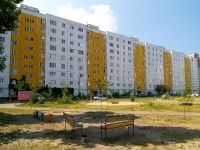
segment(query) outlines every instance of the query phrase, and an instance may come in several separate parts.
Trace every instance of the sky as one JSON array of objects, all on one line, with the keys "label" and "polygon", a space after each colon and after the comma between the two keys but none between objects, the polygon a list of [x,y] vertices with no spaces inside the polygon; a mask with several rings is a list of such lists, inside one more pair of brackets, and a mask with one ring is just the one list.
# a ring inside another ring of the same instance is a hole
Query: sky
[{"label": "sky", "polygon": [[182,52],[187,55],[191,54],[196,53],[200,54],[200,10],[199,8],[200,4],[200,0],[24,0],[22,4],[28,5],[39,9],[40,13],[46,14],[50,14],[78,22],[86,24],[92,24],[98,26],[100,30],[109,31],[126,36],[138,38],[140,42],[146,42],[155,45],[160,46],[164,46],[166,50],[171,50],[179,52]]}]

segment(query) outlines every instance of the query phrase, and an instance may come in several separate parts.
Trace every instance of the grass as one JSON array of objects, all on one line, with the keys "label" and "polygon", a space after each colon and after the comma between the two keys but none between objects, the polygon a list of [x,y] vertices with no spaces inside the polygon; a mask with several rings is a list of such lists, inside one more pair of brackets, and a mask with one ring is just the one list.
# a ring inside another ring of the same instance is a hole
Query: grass
[{"label": "grass", "polygon": [[[71,109],[92,110],[102,110],[100,109],[107,110],[117,110],[132,111],[130,110],[137,111],[164,111],[179,112],[183,112],[185,106],[179,105],[179,102],[183,100],[183,99],[179,97],[168,100],[161,99],[155,98],[137,98],[135,102],[139,104],[135,105],[133,105],[133,109],[129,104],[125,105],[116,104],[114,105],[102,105],[102,107],[101,108],[101,103],[100,101],[96,101],[97,103],[99,102],[99,106],[93,105],[86,105],[93,102],[89,101],[76,101],[71,104],[66,104],[50,103],[38,104],[34,104],[33,107],[55,108]],[[200,112],[200,108],[199,110],[200,104],[200,98],[198,97],[193,100],[193,106],[187,106],[185,107],[187,112]],[[130,102],[130,100],[124,99],[126,100],[121,100],[117,99],[117,100],[110,99],[102,102],[108,102],[108,104],[111,104],[113,102]],[[26,104],[22,104],[18,107],[27,107],[30,105]]]}]

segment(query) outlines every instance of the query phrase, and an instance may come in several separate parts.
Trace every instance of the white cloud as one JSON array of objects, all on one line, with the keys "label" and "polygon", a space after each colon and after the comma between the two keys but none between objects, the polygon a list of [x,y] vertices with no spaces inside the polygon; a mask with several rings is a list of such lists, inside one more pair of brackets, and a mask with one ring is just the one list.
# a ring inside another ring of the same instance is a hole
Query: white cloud
[{"label": "white cloud", "polygon": [[71,4],[69,3],[65,4],[67,5],[62,5],[59,7],[58,8],[58,16],[71,20],[85,24],[87,24],[87,22],[90,24],[94,25],[99,26],[100,30],[107,31],[116,32],[118,28],[117,22],[117,18],[115,17],[113,12],[108,5],[104,5],[102,4],[98,5],[94,5],[90,7],[90,8],[95,11],[93,13],[89,13],[82,8],[73,8]]}]

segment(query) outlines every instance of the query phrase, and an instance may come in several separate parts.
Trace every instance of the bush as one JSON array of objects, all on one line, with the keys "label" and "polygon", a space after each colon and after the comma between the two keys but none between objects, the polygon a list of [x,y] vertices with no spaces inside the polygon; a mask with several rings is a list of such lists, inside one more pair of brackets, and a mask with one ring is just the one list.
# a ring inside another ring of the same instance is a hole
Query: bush
[{"label": "bush", "polygon": [[60,96],[57,100],[57,103],[62,104],[68,104],[72,103],[72,96],[68,96],[70,97],[60,98]]},{"label": "bush", "polygon": [[113,92],[112,95],[112,97],[117,98],[121,97],[120,96],[119,92]]},{"label": "bush", "polygon": [[37,103],[40,104],[44,104],[45,100],[45,98],[40,98]]},{"label": "bush", "polygon": [[170,97],[169,93],[167,92],[163,95],[163,99],[169,99]]}]

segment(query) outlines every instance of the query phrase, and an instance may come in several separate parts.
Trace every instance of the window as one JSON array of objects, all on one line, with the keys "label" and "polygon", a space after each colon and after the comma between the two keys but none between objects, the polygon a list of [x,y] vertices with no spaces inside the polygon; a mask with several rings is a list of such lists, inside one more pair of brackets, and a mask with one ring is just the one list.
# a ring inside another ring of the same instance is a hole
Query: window
[{"label": "window", "polygon": [[115,53],[113,52],[115,51],[110,49],[110,53]]},{"label": "window", "polygon": [[18,36],[18,32],[16,31],[12,31],[12,35],[14,36]]},{"label": "window", "polygon": [[84,44],[80,43],[78,43],[78,46],[83,47],[84,47]]},{"label": "window", "polygon": [[3,43],[5,42],[5,37],[0,37],[0,42]]},{"label": "window", "polygon": [[128,47],[129,52],[131,49],[131,47]]},{"label": "window", "polygon": [[56,80],[49,80],[49,85],[56,85]]},{"label": "window", "polygon": [[74,26],[72,25],[70,25],[70,29],[73,30],[74,30]]},{"label": "window", "polygon": [[56,59],[56,54],[50,54],[50,58],[52,59]]},{"label": "window", "polygon": [[65,23],[62,23],[62,27],[65,28]]},{"label": "window", "polygon": [[61,76],[65,77],[63,76],[65,76],[65,72],[61,72]]},{"label": "window", "polygon": [[70,85],[73,85],[73,81],[70,81]]},{"label": "window", "polygon": [[117,44],[117,48],[119,48],[119,44]]},{"label": "window", "polygon": [[16,74],[17,73],[16,69],[11,69],[11,74]]},{"label": "window", "polygon": [[56,63],[50,63],[50,68],[56,68]]},{"label": "window", "polygon": [[70,33],[70,37],[73,37],[73,33]]},{"label": "window", "polygon": [[70,73],[70,78],[73,78],[74,77],[74,73]]},{"label": "window", "polygon": [[56,76],[56,72],[49,72],[49,76]]},{"label": "window", "polygon": [[63,38],[62,41],[63,45],[65,42],[65,40]]},{"label": "window", "polygon": [[73,70],[73,65],[70,65],[70,69]]},{"label": "window", "polygon": [[[12,40],[12,45],[17,45],[18,43],[18,41],[14,40]],[[0,41],[1,41],[1,40],[0,39]]]},{"label": "window", "polygon": [[67,58],[65,56],[61,56],[61,60],[65,60]]},{"label": "window", "polygon": [[40,40],[45,41],[45,37],[43,35],[42,37],[41,35]]},{"label": "window", "polygon": [[74,53],[74,49],[70,49],[70,53]]},{"label": "window", "polygon": [[114,63],[110,63],[110,66],[113,67],[114,67]]},{"label": "window", "polygon": [[50,20],[50,24],[56,26],[56,21]]},{"label": "window", "polygon": [[3,88],[0,88],[0,94],[3,94]]},{"label": "window", "polygon": [[45,57],[44,54],[40,54],[40,58],[44,58]]},{"label": "window", "polygon": [[128,44],[131,44],[131,41],[128,41]]},{"label": "window", "polygon": [[72,41],[70,41],[70,45],[74,45],[74,42]]},{"label": "window", "polygon": [[113,40],[113,37],[111,36],[108,37],[110,38],[108,39]]},{"label": "window", "polygon": [[113,43],[109,43],[109,46],[113,47],[115,45]]},{"label": "window", "polygon": [[40,62],[40,67],[43,68],[45,66],[44,62]]},{"label": "window", "polygon": [[82,50],[78,50],[78,54],[83,55],[83,51]]},{"label": "window", "polygon": [[73,61],[74,59],[74,57],[70,57],[70,61]]},{"label": "window", "polygon": [[65,48],[63,46],[61,51],[64,52],[65,52]]},{"label": "window", "polygon": [[45,49],[45,46],[44,45],[40,45],[40,49],[43,50]]},{"label": "window", "polygon": [[50,41],[55,42],[56,42],[56,38],[52,37],[50,37]]},{"label": "window", "polygon": [[35,38],[25,37],[24,36],[24,40],[33,41],[34,39]]},{"label": "window", "polygon": [[83,36],[82,35],[78,35],[78,39],[83,39]]},{"label": "window", "polygon": [[84,59],[82,58],[78,58],[78,62],[84,62]]},{"label": "window", "polygon": [[110,56],[110,60],[114,60],[114,56]]},{"label": "window", "polygon": [[62,31],[62,35],[65,35],[65,31]]},{"label": "window", "polygon": [[40,30],[41,32],[45,32],[45,28],[41,28]]},{"label": "window", "polygon": [[26,23],[27,22],[34,23],[34,20],[29,19],[25,18]]},{"label": "window", "polygon": [[119,38],[116,38],[116,41],[119,42]]},{"label": "window", "polygon": [[65,69],[65,64],[61,64],[61,68],[64,69]]},{"label": "window", "polygon": [[34,29],[25,27],[25,29],[24,27],[25,31],[34,32]]},{"label": "window", "polygon": [[33,65],[25,64],[24,63],[24,68],[33,68]]},{"label": "window", "polygon": [[56,33],[56,29],[50,29],[51,33],[57,34]]},{"label": "window", "polygon": [[0,84],[2,84],[4,80],[2,79],[4,78],[0,78]]},{"label": "window", "polygon": [[83,32],[83,28],[78,28],[79,33],[80,32]]},{"label": "window", "polygon": [[45,19],[41,19],[41,23],[44,24],[46,23]]},{"label": "window", "polygon": [[50,50],[52,50],[56,51],[56,46],[50,45]]},{"label": "window", "polygon": [[11,64],[17,64],[17,60],[12,59],[11,62]]},{"label": "window", "polygon": [[40,71],[40,76],[44,76],[44,71]]},{"label": "window", "polygon": [[17,53],[17,50],[11,50],[11,54],[14,55],[18,54]]}]

